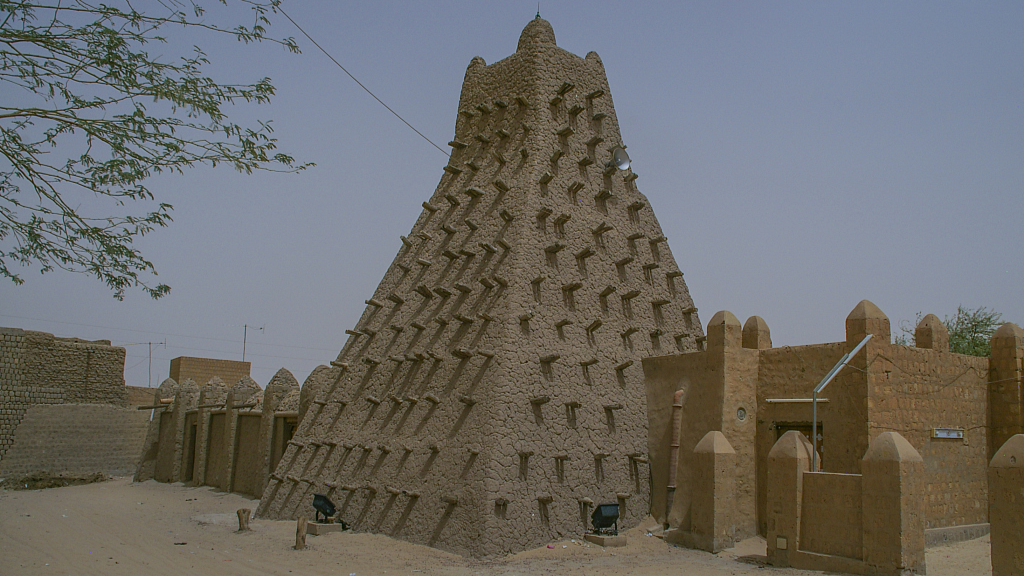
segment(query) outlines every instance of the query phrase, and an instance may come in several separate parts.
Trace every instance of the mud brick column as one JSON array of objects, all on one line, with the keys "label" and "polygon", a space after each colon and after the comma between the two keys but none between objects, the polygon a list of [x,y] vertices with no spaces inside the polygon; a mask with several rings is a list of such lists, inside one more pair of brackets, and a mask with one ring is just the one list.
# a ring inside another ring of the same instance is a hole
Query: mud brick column
[{"label": "mud brick column", "polygon": [[872,394],[878,380],[886,378],[874,359],[891,343],[890,320],[875,304],[863,299],[851,312],[846,319],[846,351],[852,350],[868,333],[873,336],[862,351],[850,360],[849,367],[838,375],[828,389],[828,396],[832,403],[831,412],[830,439],[828,451],[828,472],[851,473],[861,473],[860,462],[870,443],[869,423],[876,420],[872,410]]},{"label": "mud brick column", "polygon": [[1006,323],[993,334],[991,341],[989,400],[990,433],[989,438],[989,458],[1013,435],[1024,433],[1024,330],[1012,323]]},{"label": "mud brick column", "polygon": [[[154,392],[151,405],[165,407],[152,409],[151,417],[138,466],[132,481],[139,482],[155,478],[157,474],[158,460],[161,440],[166,443],[173,444],[173,439],[169,433],[171,429],[169,425],[173,417],[171,413],[173,401],[178,385],[173,379],[166,378]],[[161,404],[163,399],[171,400],[172,404]],[[164,438],[160,438],[162,429]],[[162,479],[157,478],[166,482],[166,478]]]},{"label": "mud brick column", "polygon": [[691,527],[693,547],[715,553],[734,545],[735,527],[735,481],[736,453],[724,435],[718,431],[711,431],[700,441],[694,450],[693,502]]},{"label": "mud brick column", "polygon": [[799,431],[791,430],[783,435],[774,445],[768,456],[768,500],[767,504],[768,518],[767,553],[769,563],[776,567],[789,567],[792,563],[790,556],[798,552],[801,507],[803,496],[803,473],[810,470],[812,445]]},{"label": "mud brick column", "polygon": [[991,559],[993,576],[1016,576],[1024,573],[1024,434],[1017,434],[1008,439],[994,456],[989,467],[989,502],[991,533]]},{"label": "mud brick column", "polygon": [[928,314],[924,316],[915,329],[914,345],[918,348],[922,348],[948,352],[949,348],[949,341],[948,330],[942,321],[935,314]]},{"label": "mud brick column", "polygon": [[897,432],[884,432],[873,440],[862,462],[863,476],[863,561],[876,574],[900,576],[910,573],[925,573],[924,537],[925,515],[924,462],[917,450]]}]

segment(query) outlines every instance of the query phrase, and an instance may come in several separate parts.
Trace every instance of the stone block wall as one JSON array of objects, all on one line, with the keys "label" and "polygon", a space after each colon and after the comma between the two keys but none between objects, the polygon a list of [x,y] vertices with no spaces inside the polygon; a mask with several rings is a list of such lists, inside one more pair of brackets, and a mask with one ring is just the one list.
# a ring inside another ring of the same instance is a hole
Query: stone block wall
[{"label": "stone block wall", "polygon": [[[866,440],[888,431],[898,432],[917,449],[925,461],[926,528],[935,529],[986,523],[988,519],[986,469],[989,447],[989,359],[950,353],[944,327],[925,318],[917,332],[922,345],[928,343],[936,348],[894,345],[890,342],[889,322],[884,313],[868,301],[862,301],[847,318],[848,346],[852,346],[870,332],[874,336],[828,390],[835,400],[827,432],[837,453],[825,465],[831,471],[861,473],[861,460],[850,458],[859,449],[867,447]],[[936,429],[962,430],[963,438],[937,438]],[[937,330],[941,332],[938,337],[927,337]],[[848,440],[837,445],[836,437]]]},{"label": "stone block wall", "polygon": [[0,477],[11,479],[39,473],[50,476],[83,476],[99,472],[111,476],[126,476],[134,473],[149,422],[149,413],[132,409],[105,405],[73,404],[51,405],[39,404],[27,407],[20,425],[15,433],[13,445],[0,463]]},{"label": "stone block wall", "polygon": [[990,384],[989,388],[990,406],[989,423],[990,427],[989,440],[989,458],[1011,437],[1024,432],[1024,329],[1012,323],[1006,323],[994,333],[991,342]]},{"label": "stone block wall", "polygon": [[[926,474],[926,528],[931,529],[984,523],[988,521],[987,499],[988,425],[988,359],[906,346],[890,345],[875,349],[869,370],[871,415],[867,433],[872,437],[887,431],[897,431],[914,446],[924,459]],[[933,431],[937,428],[964,430],[964,438],[938,438]]]},{"label": "stone block wall", "polygon": [[74,403],[103,404],[122,407],[127,406],[127,396],[123,376],[125,352],[123,348],[111,346],[109,341],[88,341],[72,338],[59,338],[47,333],[21,330],[16,328],[0,328],[0,463],[13,443],[15,434],[27,409],[34,405]]}]

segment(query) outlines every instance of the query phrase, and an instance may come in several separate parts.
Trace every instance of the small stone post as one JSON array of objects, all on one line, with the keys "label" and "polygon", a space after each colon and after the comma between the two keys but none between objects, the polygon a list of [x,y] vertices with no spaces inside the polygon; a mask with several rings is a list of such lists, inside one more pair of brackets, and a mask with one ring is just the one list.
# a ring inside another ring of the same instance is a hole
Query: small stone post
[{"label": "small stone post", "polygon": [[297,519],[296,538],[294,549],[301,550],[305,548],[305,542],[307,531],[308,518],[305,516],[301,516]]},{"label": "small stone post", "polygon": [[989,508],[991,532],[991,554],[992,576],[1012,576],[1024,574],[1024,487],[1024,434],[1016,434],[1006,441],[996,453],[989,465]]},{"label": "small stone post", "polygon": [[251,514],[251,509],[243,509],[245,508],[237,510],[238,522],[239,525],[238,532],[244,532],[250,530],[249,526],[249,522]]}]

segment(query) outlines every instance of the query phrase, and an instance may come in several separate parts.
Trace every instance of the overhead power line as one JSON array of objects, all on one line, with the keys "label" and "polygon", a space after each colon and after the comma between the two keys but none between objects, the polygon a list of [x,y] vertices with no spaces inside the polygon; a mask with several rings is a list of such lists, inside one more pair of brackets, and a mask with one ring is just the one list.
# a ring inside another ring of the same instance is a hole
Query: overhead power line
[{"label": "overhead power line", "polygon": [[[91,324],[43,319],[4,314],[0,314],[0,317],[4,317],[17,319],[86,327],[128,332],[185,338],[226,342],[237,343],[236,339],[230,339],[177,334],[148,330],[143,330],[114,327]],[[260,343],[260,346],[266,346],[319,351],[328,352],[336,352],[336,349],[325,349],[313,347],[264,343]]]},{"label": "overhead power line", "polygon": [[443,154],[450,157],[450,154],[427,137],[413,126],[378,97],[364,85],[318,43],[289,15],[278,5],[277,9],[314,45],[322,52],[366,92],[406,125],[417,134],[437,149]]}]

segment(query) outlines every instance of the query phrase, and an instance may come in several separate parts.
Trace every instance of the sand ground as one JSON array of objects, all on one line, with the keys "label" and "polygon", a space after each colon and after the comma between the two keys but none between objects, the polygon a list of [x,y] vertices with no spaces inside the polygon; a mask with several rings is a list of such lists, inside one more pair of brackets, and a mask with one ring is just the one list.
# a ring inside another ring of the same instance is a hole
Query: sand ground
[{"label": "sand ground", "polygon": [[[257,501],[207,488],[188,488],[179,484],[133,483],[126,479],[116,479],[100,483],[43,490],[0,491],[0,576],[68,575],[256,575],[455,576],[485,574],[510,575],[554,574],[561,576],[628,576],[672,574],[695,576],[763,574],[792,576],[821,573],[764,566],[765,541],[756,537],[717,555],[674,547],[648,534],[643,526],[628,531],[628,547],[604,548],[570,539],[494,561],[478,561],[377,535],[352,533],[308,536],[306,550],[294,551],[295,522],[255,520],[251,532],[237,533],[236,509],[256,507]],[[927,550],[928,576],[990,576],[989,539],[985,538]]]}]

